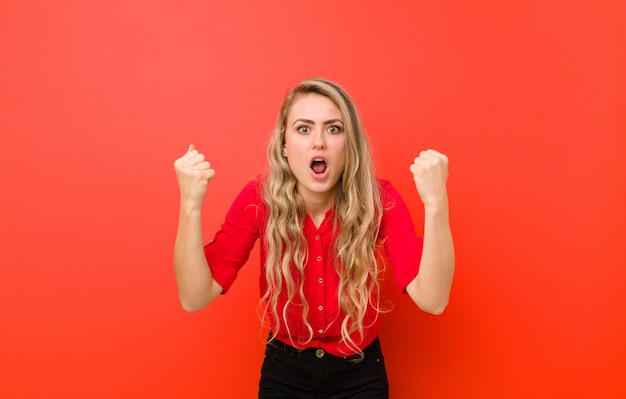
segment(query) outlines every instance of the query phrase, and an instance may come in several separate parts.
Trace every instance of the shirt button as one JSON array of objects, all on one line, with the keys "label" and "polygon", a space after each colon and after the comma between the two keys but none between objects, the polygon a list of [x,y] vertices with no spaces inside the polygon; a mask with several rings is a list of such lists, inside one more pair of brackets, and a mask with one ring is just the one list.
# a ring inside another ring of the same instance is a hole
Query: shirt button
[{"label": "shirt button", "polygon": [[323,329],[319,329],[318,332],[320,334],[321,334],[325,331]]},{"label": "shirt button", "polygon": [[322,280],[324,279],[320,277],[318,280],[318,283],[322,284],[324,280]]},{"label": "shirt button", "polygon": [[323,311],[324,307],[323,309],[323,306],[319,306],[318,309],[319,311]]},{"label": "shirt button", "polygon": [[316,235],[315,238],[316,240],[320,240],[320,236],[318,235]]},{"label": "shirt button", "polygon": [[320,256],[318,256],[317,259],[317,261],[322,261],[322,257]]}]

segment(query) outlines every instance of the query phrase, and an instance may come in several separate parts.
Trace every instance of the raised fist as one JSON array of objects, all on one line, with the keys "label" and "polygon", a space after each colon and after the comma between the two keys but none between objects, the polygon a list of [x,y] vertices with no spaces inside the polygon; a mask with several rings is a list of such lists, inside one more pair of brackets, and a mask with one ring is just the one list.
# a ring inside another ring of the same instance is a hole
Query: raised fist
[{"label": "raised fist", "polygon": [[181,197],[181,202],[186,202],[191,205],[201,205],[205,197],[208,182],[214,177],[215,173],[210,164],[202,153],[198,152],[194,145],[190,144],[186,153],[174,162],[174,166],[179,186]]},{"label": "raised fist", "polygon": [[421,151],[418,157],[415,158],[414,162],[410,167],[410,171],[412,172],[416,187],[421,199],[425,206],[435,206],[448,203],[441,201],[447,201],[447,192],[446,185],[448,174],[448,160],[447,156],[434,150],[430,149],[425,151]]}]

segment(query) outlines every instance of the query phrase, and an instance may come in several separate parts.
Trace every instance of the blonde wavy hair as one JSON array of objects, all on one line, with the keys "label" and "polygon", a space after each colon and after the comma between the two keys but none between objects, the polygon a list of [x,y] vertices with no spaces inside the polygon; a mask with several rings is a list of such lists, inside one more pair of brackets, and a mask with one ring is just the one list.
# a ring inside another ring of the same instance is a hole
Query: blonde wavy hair
[{"label": "blonde wavy hair", "polygon": [[[307,319],[309,307],[303,291],[304,270],[308,255],[306,239],[303,234],[303,226],[306,215],[303,202],[297,190],[297,181],[282,153],[285,141],[287,119],[292,106],[301,96],[312,93],[320,94],[330,99],[339,109],[343,117],[346,148],[346,166],[340,179],[335,206],[335,238],[332,247],[336,270],[340,276],[338,302],[345,315],[341,323],[341,338],[349,348],[362,356],[362,349],[351,337],[357,331],[362,338],[365,326],[364,319],[368,307],[372,306],[380,313],[380,277],[382,270],[382,262],[377,251],[377,242],[382,211],[379,187],[375,176],[369,147],[359,115],[354,103],[345,91],[333,82],[318,78],[313,78],[302,82],[287,94],[280,109],[275,129],[268,148],[269,174],[263,188],[263,198],[268,210],[268,216],[265,237],[266,264],[265,273],[267,288],[261,299],[262,313],[274,319],[271,336],[275,337],[281,327],[281,319],[286,321],[284,327],[291,338],[290,330],[287,320],[288,309],[300,301],[303,322],[309,332],[308,340],[298,336],[300,343],[306,344],[313,339],[313,330]],[[279,310],[278,299],[281,292],[286,292],[286,305]]]}]

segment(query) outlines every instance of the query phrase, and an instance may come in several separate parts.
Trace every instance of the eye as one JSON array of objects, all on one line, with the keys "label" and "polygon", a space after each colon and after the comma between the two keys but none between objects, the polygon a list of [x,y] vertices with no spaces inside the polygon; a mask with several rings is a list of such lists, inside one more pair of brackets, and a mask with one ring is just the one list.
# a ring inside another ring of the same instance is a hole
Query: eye
[{"label": "eye", "polygon": [[309,126],[305,125],[300,125],[302,126],[297,127],[297,131],[300,133],[305,134],[310,132],[310,130]]},{"label": "eye", "polygon": [[341,133],[342,131],[342,127],[338,125],[332,125],[328,127],[328,132],[329,132],[333,134]]}]

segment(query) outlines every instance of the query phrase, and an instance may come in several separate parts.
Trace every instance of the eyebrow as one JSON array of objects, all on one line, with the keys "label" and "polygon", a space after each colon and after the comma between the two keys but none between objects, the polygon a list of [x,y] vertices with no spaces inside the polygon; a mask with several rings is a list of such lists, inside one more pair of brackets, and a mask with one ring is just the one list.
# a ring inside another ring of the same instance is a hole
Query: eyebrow
[{"label": "eyebrow", "polygon": [[[291,124],[294,125],[299,122],[302,122],[315,125],[315,123],[313,120],[302,118],[300,118],[293,122],[295,123]],[[323,125],[327,125],[335,123],[341,123],[342,125],[344,124],[342,120],[338,119],[332,119],[324,122]]]}]

